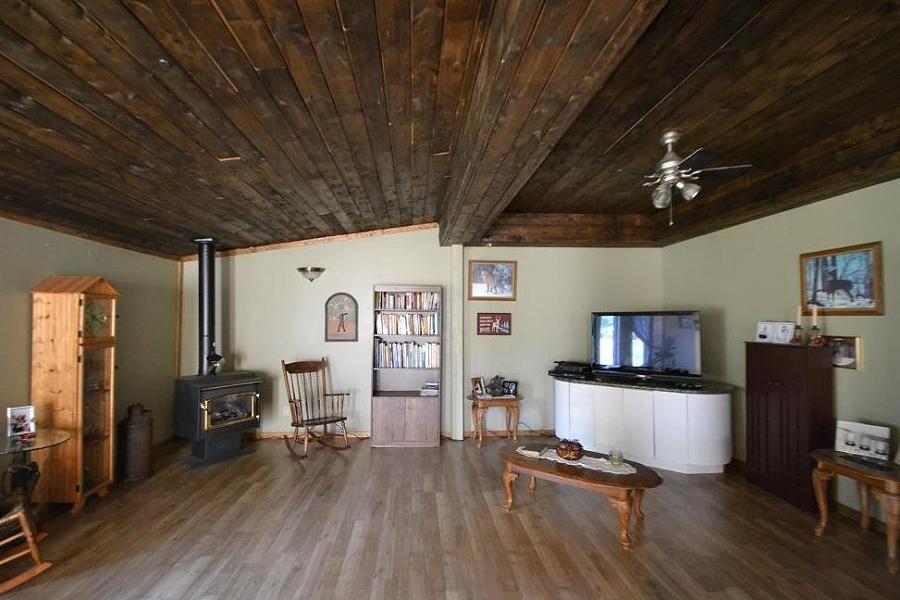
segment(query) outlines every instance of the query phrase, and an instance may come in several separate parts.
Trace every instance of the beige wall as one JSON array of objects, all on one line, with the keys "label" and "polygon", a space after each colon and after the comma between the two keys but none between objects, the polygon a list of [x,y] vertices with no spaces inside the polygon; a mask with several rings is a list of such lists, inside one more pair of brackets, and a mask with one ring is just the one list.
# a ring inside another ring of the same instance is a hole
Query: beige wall
[{"label": "beige wall", "polygon": [[[370,431],[370,415],[373,288],[374,284],[438,284],[448,290],[451,250],[438,244],[437,229],[424,230],[255,253],[217,259],[217,286],[219,290],[218,348],[228,362],[226,370],[252,370],[265,377],[267,384],[261,409],[264,431],[288,432],[290,420],[280,372],[280,361],[325,357],[329,359],[333,390],[353,393],[348,412],[348,426],[352,431],[366,432]],[[324,306],[328,297],[335,292],[348,292],[359,302],[359,342],[324,342]],[[191,261],[184,265],[184,311],[181,374],[194,374],[197,368],[197,262]],[[295,270],[304,265],[325,267],[327,272],[311,284]],[[444,343],[444,410],[447,423],[447,347]],[[444,322],[449,323],[449,300],[445,300]]]},{"label": "beige wall", "polygon": [[[372,286],[378,283],[438,284],[444,286],[443,432],[452,430],[451,410],[463,412],[465,430],[471,429],[470,420],[461,398],[451,404],[449,347],[451,314],[451,248],[440,247],[436,229],[219,258],[217,262],[219,295],[219,348],[229,361],[227,369],[249,369],[264,375],[269,385],[263,407],[263,430],[279,432],[289,428],[286,400],[280,379],[279,360],[327,356],[330,360],[334,389],[354,393],[348,424],[353,431],[366,432],[370,429]],[[465,302],[463,327],[465,390],[470,376],[499,374],[519,380],[525,398],[521,419],[534,429],[553,428],[553,395],[547,371],[560,358],[587,360],[590,352],[590,311],[599,309],[656,308],[662,303],[660,250],[466,248],[464,258],[494,258],[518,261],[518,300],[514,302]],[[324,303],[330,294],[340,291],[351,293],[360,306],[360,341],[356,343],[324,343],[323,326]],[[188,374],[196,371],[196,262],[188,262],[184,271],[184,313],[181,373]],[[513,336],[486,338],[474,335],[476,311],[512,312]],[[311,284],[295,271],[301,265],[323,266],[327,273]],[[499,413],[490,415],[489,426],[497,428],[503,419]]]},{"label": "beige wall", "polygon": [[[826,334],[862,336],[864,368],[858,371],[835,369],[837,418],[893,425],[895,441],[900,423],[900,400],[896,375],[900,354],[900,180],[895,180],[667,247],[663,253],[664,300],[668,308],[696,308],[702,311],[704,371],[711,376],[738,386],[734,409],[735,457],[745,458],[745,366],[744,341],[752,339],[757,320],[794,320],[799,299],[799,255],[806,252],[882,240],[886,316],[844,317],[829,316],[823,320]],[[842,489],[841,500],[854,505],[852,495]]]},{"label": "beige wall", "polygon": [[127,404],[139,402],[153,411],[156,442],[172,437],[171,410],[174,389],[177,262],[133,252],[0,218],[0,340],[0,410],[5,414],[5,407],[30,403],[31,302],[30,289],[50,275],[99,275],[109,280],[120,293],[118,331],[117,413],[123,418]]},{"label": "beige wall", "polygon": [[[470,377],[483,376],[486,382],[496,374],[519,381],[519,390],[523,397],[520,420],[532,429],[552,429],[554,425],[554,402],[552,381],[547,374],[557,360],[590,361],[591,331],[590,315],[591,311],[658,309],[662,303],[662,251],[658,249],[500,248],[472,247],[465,250],[465,259],[517,260],[517,301],[466,301],[464,332],[465,381],[467,388]],[[478,312],[511,312],[512,336],[476,336],[476,316]],[[486,426],[495,429],[503,429],[503,411],[488,411]]]}]

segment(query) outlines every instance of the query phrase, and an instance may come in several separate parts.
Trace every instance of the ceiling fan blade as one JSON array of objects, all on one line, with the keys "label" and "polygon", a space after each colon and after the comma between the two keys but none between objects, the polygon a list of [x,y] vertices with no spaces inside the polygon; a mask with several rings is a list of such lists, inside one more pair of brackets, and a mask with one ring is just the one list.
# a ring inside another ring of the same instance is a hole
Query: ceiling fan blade
[{"label": "ceiling fan blade", "polygon": [[703,150],[703,147],[699,147],[680,160],[678,164],[679,166],[681,165],[688,161]]},{"label": "ceiling fan blade", "polygon": [[744,170],[752,168],[753,165],[749,164],[743,164],[741,165],[734,165],[717,167],[713,167],[698,169],[691,172],[691,176],[696,175],[703,173],[715,171],[722,171],[729,170],[744,169]]}]

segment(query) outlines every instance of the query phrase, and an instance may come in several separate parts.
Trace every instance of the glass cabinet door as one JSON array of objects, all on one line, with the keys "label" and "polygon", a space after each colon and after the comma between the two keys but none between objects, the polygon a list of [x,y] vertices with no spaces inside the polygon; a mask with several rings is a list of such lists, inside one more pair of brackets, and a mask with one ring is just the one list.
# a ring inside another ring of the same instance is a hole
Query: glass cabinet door
[{"label": "glass cabinet door", "polygon": [[87,296],[84,297],[83,316],[83,320],[81,330],[83,338],[88,339],[108,338],[113,336],[113,332],[115,301],[111,298]]},{"label": "glass cabinet door", "polygon": [[83,464],[84,474],[83,487],[86,492],[98,484],[108,481],[111,475],[110,452],[109,453],[112,431],[112,418],[111,411],[113,376],[113,363],[114,351],[113,347],[84,347],[83,352],[83,391],[82,418]]}]

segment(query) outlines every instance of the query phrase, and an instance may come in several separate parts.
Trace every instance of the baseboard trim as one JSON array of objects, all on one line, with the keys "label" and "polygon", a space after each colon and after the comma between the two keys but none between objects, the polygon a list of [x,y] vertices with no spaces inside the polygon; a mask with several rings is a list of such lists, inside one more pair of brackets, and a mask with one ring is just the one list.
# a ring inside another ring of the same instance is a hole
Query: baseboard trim
[{"label": "baseboard trim", "polygon": [[[844,517],[848,518],[858,524],[861,517],[860,511],[839,503],[836,503],[836,507],[835,512]],[[870,515],[870,530],[875,531],[883,535],[886,534],[886,526],[883,522]]]}]

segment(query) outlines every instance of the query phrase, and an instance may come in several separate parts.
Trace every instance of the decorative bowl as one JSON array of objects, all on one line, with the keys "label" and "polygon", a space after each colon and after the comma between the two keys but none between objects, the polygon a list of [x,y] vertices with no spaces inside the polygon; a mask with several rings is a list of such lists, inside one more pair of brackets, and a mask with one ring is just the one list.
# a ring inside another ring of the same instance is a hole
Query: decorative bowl
[{"label": "decorative bowl", "polygon": [[566,460],[579,460],[584,454],[584,450],[581,444],[576,440],[561,439],[555,449],[558,456]]}]

